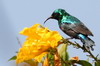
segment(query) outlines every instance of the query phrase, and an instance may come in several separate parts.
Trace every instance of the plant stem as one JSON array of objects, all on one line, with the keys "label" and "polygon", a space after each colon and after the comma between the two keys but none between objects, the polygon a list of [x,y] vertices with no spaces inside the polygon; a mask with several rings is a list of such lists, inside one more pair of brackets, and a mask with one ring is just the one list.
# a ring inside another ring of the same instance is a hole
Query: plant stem
[{"label": "plant stem", "polygon": [[84,51],[90,54],[91,57],[96,61],[98,61],[98,59],[92,54],[90,50],[88,50],[85,48],[84,48],[77,43],[76,42],[74,43],[68,40],[64,39],[64,43],[66,40],[67,45],[68,43],[74,46],[78,46],[77,47],[82,49]]}]

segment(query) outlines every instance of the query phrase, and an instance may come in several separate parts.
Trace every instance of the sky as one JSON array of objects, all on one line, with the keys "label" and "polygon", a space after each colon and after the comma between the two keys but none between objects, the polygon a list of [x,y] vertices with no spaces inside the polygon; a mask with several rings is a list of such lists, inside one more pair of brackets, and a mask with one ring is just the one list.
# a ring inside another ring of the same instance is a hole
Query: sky
[{"label": "sky", "polygon": [[[100,0],[0,0],[0,66],[15,66],[15,61],[12,61],[8,62],[8,59],[17,54],[16,53],[20,47],[16,38],[17,36],[20,40],[22,44],[23,43],[25,39],[25,37],[21,35],[19,35],[19,32],[25,27],[29,27],[33,25],[34,24],[38,23],[46,27],[47,27],[51,30],[54,30],[59,32],[63,37],[67,38],[70,36],[68,36],[62,32],[59,28],[56,20],[48,20],[46,24],[44,25],[43,24],[44,21],[51,15],[54,10],[60,8],[64,9],[69,13],[74,16],[78,18],[91,30],[94,35],[94,37],[89,37],[92,38],[95,42],[96,46],[94,47],[94,51],[92,53],[96,56],[98,54],[100,54],[100,36],[99,37],[100,32],[99,28],[100,28],[100,10]],[[84,52],[80,49],[76,49],[69,45],[68,50],[70,57],[78,56],[80,58],[78,59],[83,59],[83,60],[87,59],[86,55],[88,54],[86,53],[82,53]],[[72,40],[72,41],[76,41],[82,44],[80,41],[76,40]]]}]

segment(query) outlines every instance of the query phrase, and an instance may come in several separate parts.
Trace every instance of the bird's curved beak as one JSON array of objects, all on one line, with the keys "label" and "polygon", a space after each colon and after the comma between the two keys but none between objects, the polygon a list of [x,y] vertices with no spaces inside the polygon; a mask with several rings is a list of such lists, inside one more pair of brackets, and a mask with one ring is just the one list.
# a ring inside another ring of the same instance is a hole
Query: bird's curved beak
[{"label": "bird's curved beak", "polygon": [[52,19],[54,18],[51,16],[45,20],[44,23],[45,24],[47,20]]}]

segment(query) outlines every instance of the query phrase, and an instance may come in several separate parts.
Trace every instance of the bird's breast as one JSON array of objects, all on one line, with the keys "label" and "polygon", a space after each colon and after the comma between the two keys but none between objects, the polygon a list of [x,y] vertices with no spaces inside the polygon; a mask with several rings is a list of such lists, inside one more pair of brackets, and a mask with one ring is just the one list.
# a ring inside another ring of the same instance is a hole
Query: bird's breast
[{"label": "bird's breast", "polygon": [[75,38],[77,34],[71,29],[72,27],[71,28],[72,24],[62,24],[59,26],[62,31],[66,34],[73,38]]},{"label": "bird's breast", "polygon": [[60,26],[61,30],[67,30],[71,29],[75,27],[75,24],[67,23],[61,23]]}]

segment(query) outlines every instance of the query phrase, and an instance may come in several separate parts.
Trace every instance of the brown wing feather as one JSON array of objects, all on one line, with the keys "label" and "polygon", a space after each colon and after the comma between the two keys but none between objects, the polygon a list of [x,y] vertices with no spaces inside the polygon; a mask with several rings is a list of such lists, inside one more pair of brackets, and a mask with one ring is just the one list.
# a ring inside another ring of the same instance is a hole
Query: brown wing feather
[{"label": "brown wing feather", "polygon": [[78,33],[81,33],[88,36],[88,35],[93,36],[92,32],[83,24],[77,24],[77,27],[74,27],[73,30]]}]

